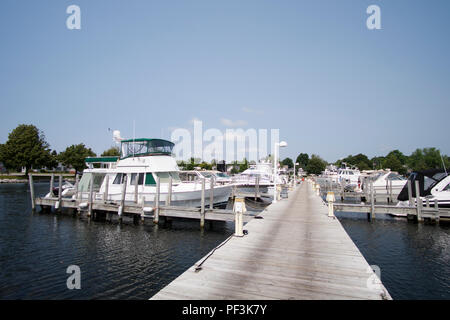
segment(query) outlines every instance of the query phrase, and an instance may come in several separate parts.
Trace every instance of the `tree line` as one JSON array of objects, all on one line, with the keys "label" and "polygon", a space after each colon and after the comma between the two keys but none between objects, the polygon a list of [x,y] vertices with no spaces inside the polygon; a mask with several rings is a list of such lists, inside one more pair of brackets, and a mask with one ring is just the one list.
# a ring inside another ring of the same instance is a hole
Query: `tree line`
[{"label": "tree line", "polygon": [[[386,156],[376,156],[370,159],[365,155],[361,153],[354,155],[350,155],[344,158],[340,159],[333,163],[329,163],[317,155],[312,154],[311,158],[305,153],[300,153],[296,159],[296,163],[299,163],[299,167],[303,168],[308,174],[319,174],[325,169],[328,164],[335,164],[338,168],[346,165],[352,167],[356,167],[360,170],[370,170],[389,169],[403,175],[413,171],[420,171],[430,169],[438,169],[449,168],[450,164],[450,157],[446,155],[441,155],[440,150],[433,147],[428,148],[418,148],[408,156],[397,150],[390,151]],[[288,165],[289,169],[293,167],[293,162],[291,158],[287,158],[282,161],[282,165]]]},{"label": "tree line", "polygon": [[[58,154],[56,150],[52,150],[45,138],[45,133],[33,125],[21,124],[9,133],[7,142],[0,145],[0,161],[8,170],[19,171],[24,167],[26,175],[33,168],[46,168],[51,170],[56,168],[60,162],[65,166],[74,168],[76,172],[81,172],[85,167],[85,157],[95,157],[96,153],[82,143],[69,146],[62,152]],[[118,156],[119,152],[118,148],[112,147],[102,154],[102,156]]]},{"label": "tree line", "polygon": [[[7,142],[0,145],[0,160],[7,169],[19,171],[24,167],[27,175],[31,168],[40,168],[55,169],[60,162],[65,166],[74,168],[76,172],[81,172],[85,167],[85,157],[95,157],[96,153],[82,143],[69,146],[61,153],[52,150],[45,138],[45,133],[33,125],[21,124],[9,133]],[[370,159],[365,154],[350,155],[333,163],[338,167],[345,165],[358,167],[359,170],[382,169],[388,168],[401,174],[405,174],[409,172],[430,169],[437,169],[450,166],[450,157],[446,155],[441,155],[440,150],[432,147],[430,148],[417,149],[408,156],[397,150],[393,150],[385,156],[377,156]],[[300,167],[309,174],[320,174],[329,163],[316,154],[310,156],[306,153],[300,153],[296,159],[296,172]],[[193,170],[196,166],[206,170],[210,170],[217,165],[215,159],[210,163],[192,158],[188,161],[180,161],[179,166],[185,170]],[[231,173],[234,174],[245,171],[252,163],[244,159],[240,163],[234,160]],[[119,156],[120,152],[116,146],[102,152],[101,156]],[[294,161],[290,158],[285,158],[279,163],[293,169]]]}]

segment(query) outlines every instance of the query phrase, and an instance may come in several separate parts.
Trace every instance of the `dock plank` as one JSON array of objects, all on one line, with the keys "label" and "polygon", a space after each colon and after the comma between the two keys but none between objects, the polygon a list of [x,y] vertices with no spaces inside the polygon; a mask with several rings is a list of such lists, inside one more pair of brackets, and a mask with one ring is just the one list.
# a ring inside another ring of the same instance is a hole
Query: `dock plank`
[{"label": "dock plank", "polygon": [[[392,299],[382,284],[374,288],[369,288],[366,281],[375,274],[370,271],[369,265],[337,219],[329,218],[326,204],[314,194],[308,183],[304,183],[291,193],[289,199],[271,205],[259,215],[264,219],[252,220],[243,227],[248,230],[248,235],[241,238],[233,237],[207,258],[203,258],[151,298],[153,299],[304,299]],[[195,268],[201,263],[202,270],[195,272]]]}]

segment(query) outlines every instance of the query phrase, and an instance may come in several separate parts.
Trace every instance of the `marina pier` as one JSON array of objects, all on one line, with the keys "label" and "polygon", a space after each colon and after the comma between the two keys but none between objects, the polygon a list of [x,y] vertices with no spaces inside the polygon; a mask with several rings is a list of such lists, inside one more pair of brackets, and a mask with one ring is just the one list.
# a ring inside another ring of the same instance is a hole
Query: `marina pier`
[{"label": "marina pier", "polygon": [[328,216],[328,208],[309,183],[304,182],[290,193],[289,198],[270,205],[259,215],[260,219],[254,219],[245,225],[244,237],[231,236],[151,298],[155,300],[164,299],[193,299],[197,300],[212,299],[341,299],[391,299],[391,296],[336,218]]}]

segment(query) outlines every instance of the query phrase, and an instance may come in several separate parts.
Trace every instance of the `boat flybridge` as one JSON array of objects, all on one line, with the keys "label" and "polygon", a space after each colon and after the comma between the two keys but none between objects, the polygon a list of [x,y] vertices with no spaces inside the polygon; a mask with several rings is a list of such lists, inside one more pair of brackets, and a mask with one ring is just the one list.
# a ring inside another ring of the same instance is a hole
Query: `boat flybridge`
[{"label": "boat flybridge", "polygon": [[[152,204],[155,198],[158,178],[160,183],[160,201],[164,203],[169,193],[170,179],[172,183],[171,205],[180,206],[199,207],[201,203],[202,183],[180,181],[179,170],[175,159],[172,155],[173,143],[166,140],[141,138],[137,139],[121,140],[120,157],[85,158],[88,169],[84,170],[78,188],[79,198],[87,199],[91,182],[92,180],[96,200],[113,201],[120,201],[125,181],[126,185],[125,202],[134,202],[137,187],[138,201]],[[230,185],[214,185],[213,198],[214,205],[222,205],[227,203],[232,190]],[[205,198],[209,200],[211,187],[209,183],[205,182]]]}]

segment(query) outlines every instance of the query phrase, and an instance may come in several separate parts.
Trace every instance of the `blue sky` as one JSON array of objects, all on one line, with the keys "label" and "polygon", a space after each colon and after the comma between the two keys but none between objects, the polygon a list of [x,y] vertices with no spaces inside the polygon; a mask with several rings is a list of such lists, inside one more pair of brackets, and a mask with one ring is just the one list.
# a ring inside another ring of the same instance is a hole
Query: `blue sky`
[{"label": "blue sky", "polygon": [[[281,157],[295,157],[299,152],[315,153],[330,161],[361,152],[370,156],[383,155],[396,148],[409,155],[417,147],[436,147],[446,154],[450,154],[448,123],[450,117],[449,1],[363,0],[321,1],[251,0],[203,1],[196,0],[146,1],[52,1],[1,0],[0,8],[0,143],[5,143],[9,132],[20,123],[31,123],[43,130],[52,148],[62,152],[69,145],[83,142],[99,154],[113,144],[108,128],[121,130],[123,136],[133,137],[133,120],[136,124],[136,136],[169,138],[171,129],[178,127],[190,128],[192,119],[201,119],[205,128],[227,129],[227,119],[245,129],[280,129],[280,138],[290,145],[281,151]],[[66,9],[71,3],[81,7],[81,30],[68,30]],[[371,3],[381,7],[381,30],[368,30],[366,9]]]}]

